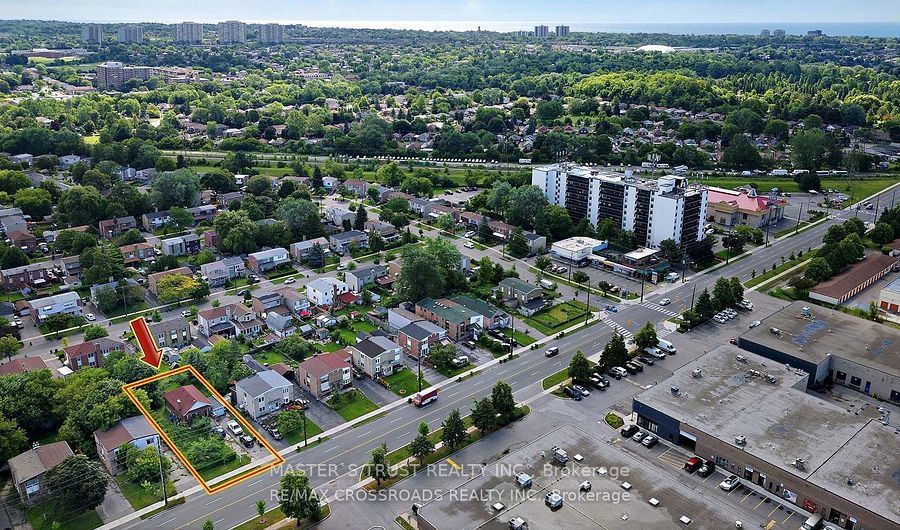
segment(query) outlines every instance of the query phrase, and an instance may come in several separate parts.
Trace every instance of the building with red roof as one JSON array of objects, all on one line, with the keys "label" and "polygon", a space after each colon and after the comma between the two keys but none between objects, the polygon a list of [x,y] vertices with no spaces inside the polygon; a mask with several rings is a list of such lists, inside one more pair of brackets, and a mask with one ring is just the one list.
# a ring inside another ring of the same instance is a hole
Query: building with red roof
[{"label": "building with red roof", "polygon": [[742,189],[735,191],[712,187],[708,189],[707,214],[707,221],[726,227],[732,227],[740,225],[747,225],[754,228],[759,228],[778,221],[783,218],[786,200],[778,198],[773,199],[766,195],[758,195],[754,189]]},{"label": "building with red roof", "polygon": [[165,393],[164,398],[167,410],[181,420],[190,420],[197,416],[203,416],[211,414],[213,407],[210,399],[205,396],[193,385],[185,385]]},{"label": "building with red roof", "polygon": [[36,371],[49,368],[48,367],[41,357],[23,357],[21,358],[17,358],[5,363],[0,364],[0,376]]},{"label": "building with red roof", "polygon": [[351,356],[346,350],[341,349],[334,352],[315,355],[307,359],[298,366],[296,379],[298,383],[316,397],[320,399],[330,394],[335,387],[342,388],[351,385],[351,368],[347,359]]}]

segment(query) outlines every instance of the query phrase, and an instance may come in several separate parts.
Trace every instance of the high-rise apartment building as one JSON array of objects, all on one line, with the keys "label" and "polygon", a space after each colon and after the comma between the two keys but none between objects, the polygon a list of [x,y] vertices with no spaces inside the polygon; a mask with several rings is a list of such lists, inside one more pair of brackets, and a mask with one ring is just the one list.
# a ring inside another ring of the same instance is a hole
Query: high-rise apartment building
[{"label": "high-rise apartment building", "polygon": [[555,28],[555,33],[557,37],[565,37],[569,35],[570,31],[570,29],[568,25],[557,25]]},{"label": "high-rise apartment building", "polygon": [[815,30],[811,30],[807,31],[807,37],[809,38],[820,37],[824,35],[823,31],[821,29],[817,29]]},{"label": "high-rise apartment building", "polygon": [[627,174],[623,175],[591,168],[562,164],[549,165],[532,170],[532,184],[543,190],[550,204],[566,207],[574,225],[585,217],[595,227],[602,219],[611,218],[621,229],[634,232],[638,245],[655,248],[664,240],[673,239],[686,249],[704,238],[703,230],[707,204],[707,189],[698,186],[690,187],[685,177],[673,176],[662,177],[657,180],[641,180]]},{"label": "high-rise apartment building", "polygon": [[784,29],[775,29],[772,36],[781,38],[785,37],[786,33]]},{"label": "high-rise apartment building", "polygon": [[85,24],[82,29],[82,41],[83,41],[89,44],[102,44],[103,36],[102,24]]},{"label": "high-rise apartment building", "polygon": [[284,43],[284,25],[273,23],[259,25],[259,35],[258,39],[260,43],[273,44]]},{"label": "high-rise apartment building", "polygon": [[175,32],[174,41],[180,43],[202,43],[203,37],[203,24],[192,22],[183,22],[175,25]]},{"label": "high-rise apartment building", "polygon": [[120,88],[130,79],[138,79],[145,80],[154,75],[154,68],[147,66],[124,66],[122,62],[110,61],[96,65],[96,76],[97,86],[102,89],[115,88]]},{"label": "high-rise apartment building", "polygon": [[537,25],[539,26],[535,26],[535,37],[544,38],[548,36],[549,34],[549,30],[548,26],[544,25]]},{"label": "high-rise apartment building", "polygon": [[770,30],[766,29],[762,29],[760,33],[760,37],[764,37],[765,38],[770,37]]},{"label": "high-rise apartment building", "polygon": [[219,43],[223,44],[242,43],[246,42],[246,23],[239,21],[227,21],[219,24]]},{"label": "high-rise apartment building", "polygon": [[119,26],[117,33],[117,40],[121,43],[143,43],[143,28],[141,25],[133,24]]}]

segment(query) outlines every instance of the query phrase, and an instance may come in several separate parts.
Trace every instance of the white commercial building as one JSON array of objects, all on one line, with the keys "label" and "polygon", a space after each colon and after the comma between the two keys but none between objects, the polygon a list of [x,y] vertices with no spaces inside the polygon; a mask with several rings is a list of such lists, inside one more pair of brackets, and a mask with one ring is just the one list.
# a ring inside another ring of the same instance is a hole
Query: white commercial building
[{"label": "white commercial building", "polygon": [[707,202],[707,190],[699,186],[690,186],[683,176],[667,176],[654,180],[641,180],[627,173],[623,175],[597,169],[563,164],[556,164],[532,169],[532,184],[544,191],[549,203],[565,207],[574,223],[585,217],[595,227],[602,219],[611,218],[621,229],[634,232],[639,245],[655,248],[664,240],[672,239],[684,247],[704,239],[703,222],[705,218]]},{"label": "white commercial building", "polygon": [[596,251],[604,250],[607,246],[609,242],[586,237],[573,237],[567,239],[555,242],[551,247],[551,255],[556,257],[574,262],[579,262],[587,259]]}]

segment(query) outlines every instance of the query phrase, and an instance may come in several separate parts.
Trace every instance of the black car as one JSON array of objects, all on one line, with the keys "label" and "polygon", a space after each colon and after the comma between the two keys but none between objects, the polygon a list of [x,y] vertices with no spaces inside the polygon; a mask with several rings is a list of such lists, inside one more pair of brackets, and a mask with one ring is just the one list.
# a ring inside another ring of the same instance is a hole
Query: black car
[{"label": "black car", "polygon": [[638,432],[639,428],[637,425],[632,425],[624,426],[620,431],[621,435],[626,438],[629,438],[637,432]]},{"label": "black car", "polygon": [[251,437],[247,435],[244,435],[240,437],[240,439],[241,443],[247,448],[252,448],[255,442],[255,440]]},{"label": "black car", "polygon": [[641,372],[643,371],[643,367],[639,362],[635,361],[629,361],[627,364],[631,366],[637,372]]},{"label": "black car", "polygon": [[583,396],[581,392],[570,386],[566,386],[564,389],[565,394],[571,398],[576,401],[581,401]]},{"label": "black car", "polygon": [[621,380],[621,374],[617,371],[612,368],[610,368],[607,372],[607,374],[612,376],[617,380]]},{"label": "black car", "polygon": [[625,363],[624,367],[628,372],[628,373],[633,375],[637,373],[637,370],[631,362],[627,362],[629,363]]},{"label": "black car", "polygon": [[698,475],[705,478],[711,475],[715,470],[715,464],[713,461],[707,460],[699,469],[697,472]]}]

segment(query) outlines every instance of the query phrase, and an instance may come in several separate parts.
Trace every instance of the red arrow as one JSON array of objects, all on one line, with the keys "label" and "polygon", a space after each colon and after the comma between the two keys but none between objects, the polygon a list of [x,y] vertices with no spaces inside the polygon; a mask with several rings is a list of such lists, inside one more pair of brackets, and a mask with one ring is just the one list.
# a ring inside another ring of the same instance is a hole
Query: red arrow
[{"label": "red arrow", "polygon": [[141,361],[156,369],[160,368],[161,358],[161,352],[157,347],[152,337],[144,317],[139,317],[129,322],[142,352]]}]

